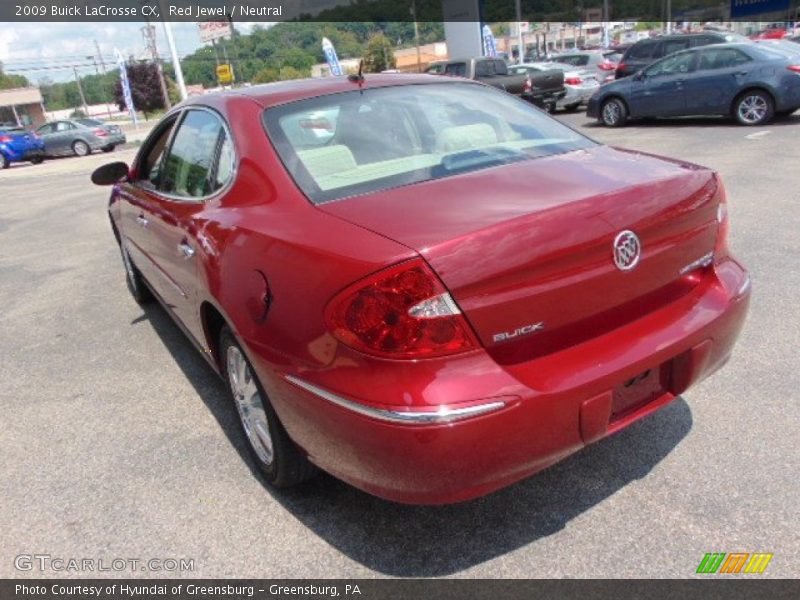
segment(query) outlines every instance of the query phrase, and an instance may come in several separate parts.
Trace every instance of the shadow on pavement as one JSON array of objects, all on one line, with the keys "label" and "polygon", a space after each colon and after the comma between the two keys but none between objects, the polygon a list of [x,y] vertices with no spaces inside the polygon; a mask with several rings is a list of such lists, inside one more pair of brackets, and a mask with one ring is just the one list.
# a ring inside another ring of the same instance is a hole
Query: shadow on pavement
[{"label": "shadow on pavement", "polygon": [[[350,558],[373,570],[392,576],[432,577],[452,574],[515,550],[561,530],[573,519],[611,496],[630,483],[644,477],[681,442],[692,428],[691,410],[684,399],[680,397],[663,409],[612,437],[600,441],[537,475],[483,498],[455,505],[432,507],[408,506],[382,500],[362,492],[323,473],[297,488],[275,491],[265,486],[265,490],[314,533]],[[153,303],[145,309],[146,317],[255,476],[261,478],[248,453],[235,411],[222,382],[161,307]]]}]

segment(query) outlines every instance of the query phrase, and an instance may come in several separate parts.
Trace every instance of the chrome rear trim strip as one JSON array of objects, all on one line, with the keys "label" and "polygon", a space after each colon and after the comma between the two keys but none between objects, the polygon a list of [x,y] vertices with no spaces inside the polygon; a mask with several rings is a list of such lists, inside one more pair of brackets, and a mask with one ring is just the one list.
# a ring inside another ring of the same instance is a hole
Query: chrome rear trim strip
[{"label": "chrome rear trim strip", "polygon": [[415,425],[438,424],[449,423],[483,414],[500,409],[505,406],[505,402],[497,400],[462,408],[449,408],[443,404],[437,411],[399,411],[375,408],[345,398],[291,375],[286,375],[286,379],[291,383],[317,396],[341,407],[365,416],[387,422]]}]

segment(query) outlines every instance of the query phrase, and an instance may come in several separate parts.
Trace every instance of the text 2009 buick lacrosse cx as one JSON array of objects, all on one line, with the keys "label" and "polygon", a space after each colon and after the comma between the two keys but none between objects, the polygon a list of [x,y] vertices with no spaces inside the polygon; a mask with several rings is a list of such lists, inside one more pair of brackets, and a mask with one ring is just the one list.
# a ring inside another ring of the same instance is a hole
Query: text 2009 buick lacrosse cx
[{"label": "text 2009 buick lacrosse cx", "polygon": [[729,357],[748,310],[750,279],[728,250],[726,197],[719,175],[705,167],[597,144],[515,97],[479,84],[430,76],[376,75],[280,83],[191,99],[166,115],[143,145],[132,166],[114,162],[93,173],[95,183],[113,184],[109,212],[131,292],[140,303],[156,295],[228,384],[253,456],[269,483],[285,487],[308,478],[316,466],[372,494],[406,503],[448,503],[483,495],[532,474],[661,407],[721,366]]}]

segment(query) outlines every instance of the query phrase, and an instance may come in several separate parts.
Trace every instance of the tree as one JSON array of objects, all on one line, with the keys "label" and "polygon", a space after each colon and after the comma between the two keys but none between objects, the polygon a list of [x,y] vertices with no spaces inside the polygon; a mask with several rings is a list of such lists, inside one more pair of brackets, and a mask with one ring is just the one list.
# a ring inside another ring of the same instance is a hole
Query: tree
[{"label": "tree", "polygon": [[[127,74],[130,85],[132,98],[135,109],[142,111],[147,119],[149,113],[165,108],[159,79],[157,66],[151,62],[142,62],[130,60],[126,65]],[[121,80],[118,80],[114,90],[114,101],[122,111],[126,109],[124,99]]]},{"label": "tree", "polygon": [[396,66],[396,59],[394,55],[393,46],[392,42],[381,32],[372,36],[368,42],[364,55],[364,71],[370,73],[377,73],[389,69],[394,69]]},{"label": "tree", "polygon": [[266,68],[262,69],[255,74],[251,80],[253,84],[259,84],[268,83],[280,80],[280,70],[270,67]]},{"label": "tree", "polygon": [[29,82],[26,77],[14,74],[5,74],[3,68],[2,62],[0,62],[0,89],[9,89],[29,86]]}]

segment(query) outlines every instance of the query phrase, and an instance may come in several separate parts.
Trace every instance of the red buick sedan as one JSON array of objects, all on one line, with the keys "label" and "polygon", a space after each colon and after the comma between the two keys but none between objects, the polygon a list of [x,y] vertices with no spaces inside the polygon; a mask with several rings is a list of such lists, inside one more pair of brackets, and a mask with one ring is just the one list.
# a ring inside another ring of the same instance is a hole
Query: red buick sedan
[{"label": "red buick sedan", "polygon": [[745,318],[751,289],[747,271],[728,253],[726,198],[719,175],[705,167],[597,144],[521,100],[478,83],[429,76],[367,75],[363,81],[335,78],[278,83],[192,99],[171,111],[154,129],[131,166],[114,162],[93,173],[95,183],[113,185],[109,211],[131,292],[138,303],[157,297],[228,384],[254,459],[270,484],[287,487],[312,475],[314,465],[370,493],[405,503],[449,503],[483,495],[530,475],[653,412],[726,363]]}]

